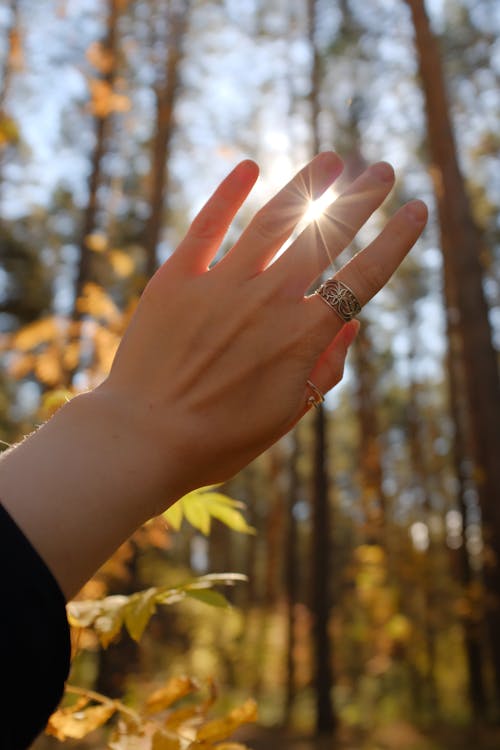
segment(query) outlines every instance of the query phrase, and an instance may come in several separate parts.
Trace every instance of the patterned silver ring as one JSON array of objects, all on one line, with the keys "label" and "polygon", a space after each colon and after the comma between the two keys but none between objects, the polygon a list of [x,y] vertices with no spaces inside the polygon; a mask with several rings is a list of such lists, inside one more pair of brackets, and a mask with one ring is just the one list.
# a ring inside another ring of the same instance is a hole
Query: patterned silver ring
[{"label": "patterned silver ring", "polygon": [[331,278],[324,282],[315,292],[344,322],[348,322],[361,312],[361,306],[354,292],[344,283],[334,278]]}]

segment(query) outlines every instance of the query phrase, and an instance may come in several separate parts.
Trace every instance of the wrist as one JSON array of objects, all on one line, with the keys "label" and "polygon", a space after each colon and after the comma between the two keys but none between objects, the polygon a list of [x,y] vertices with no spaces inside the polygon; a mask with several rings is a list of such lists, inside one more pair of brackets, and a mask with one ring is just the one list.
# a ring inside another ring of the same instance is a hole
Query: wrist
[{"label": "wrist", "polygon": [[147,436],[127,407],[108,393],[98,389],[76,397],[63,407],[46,423],[19,444],[5,453],[0,462],[0,496],[6,508],[52,571],[66,596],[70,598],[95,571],[136,528],[176,499],[175,483],[180,484],[174,476],[171,489],[168,480],[170,471],[165,458],[165,445],[157,446],[153,434]]}]

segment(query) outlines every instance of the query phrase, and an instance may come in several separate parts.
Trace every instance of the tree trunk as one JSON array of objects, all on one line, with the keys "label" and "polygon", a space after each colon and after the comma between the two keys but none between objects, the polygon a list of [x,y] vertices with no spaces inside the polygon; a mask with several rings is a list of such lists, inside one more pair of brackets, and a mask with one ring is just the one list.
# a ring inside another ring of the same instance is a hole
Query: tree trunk
[{"label": "tree trunk", "polygon": [[[452,329],[448,320],[448,333],[449,347],[447,357],[448,382],[450,410],[455,428],[453,439],[453,463],[458,483],[457,498],[465,533],[467,518],[466,492],[473,479],[469,468],[471,451],[467,443],[467,437],[470,433],[470,429],[467,405],[464,401],[463,363],[460,357],[460,342],[454,325]],[[483,625],[483,618],[474,611],[471,605],[461,619],[463,629],[467,664],[469,700],[474,717],[480,719],[485,715],[487,703],[484,680],[482,635]],[[475,578],[470,562],[464,534],[459,548],[451,551],[453,571],[461,586],[462,597],[467,598]]]},{"label": "tree trunk", "polygon": [[373,371],[373,352],[369,335],[364,322],[360,329],[353,348],[355,366],[359,429],[359,465],[364,521],[364,531],[363,535],[365,543],[379,545],[385,548],[388,546],[385,531],[386,498],[383,486],[382,463],[380,440],[375,398],[375,375]]},{"label": "tree trunk", "polygon": [[486,548],[484,573],[488,596],[487,619],[497,694],[497,700],[500,695],[500,604],[500,460],[500,395],[497,358],[492,342],[487,305],[484,294],[480,236],[472,217],[470,204],[460,170],[445,87],[444,76],[437,41],[431,30],[423,0],[405,0],[411,9],[415,31],[415,42],[425,102],[429,146],[432,162],[431,172],[434,183],[439,218],[444,266],[447,317],[460,321],[457,329],[462,345],[466,397],[470,419],[471,437],[483,523],[483,532]]},{"label": "tree trunk", "polygon": [[[118,40],[117,24],[121,7],[121,0],[108,0],[107,10],[106,35],[101,43],[100,60],[95,80],[96,90],[91,96],[91,105],[94,116],[94,145],[91,161],[91,168],[89,177],[87,202],[83,217],[80,240],[78,265],[74,288],[73,305],[71,316],[73,322],[78,323],[84,318],[78,306],[86,283],[92,280],[92,251],[89,245],[89,237],[96,229],[98,209],[98,190],[102,181],[102,164],[106,151],[113,107],[111,99],[116,76],[116,64]],[[83,343],[81,326],[77,326],[71,335],[78,340],[76,362],[65,369],[64,384],[68,387],[72,386],[73,379],[81,364]]]},{"label": "tree trunk", "polygon": [[[333,683],[332,660],[332,645],[329,637],[330,595],[329,587],[331,564],[329,552],[331,547],[329,498],[326,462],[328,451],[325,409],[320,405],[315,414],[314,429],[313,493],[312,499],[311,602],[313,622],[314,666],[314,683],[316,699],[316,734],[334,733],[337,725],[331,694]],[[316,43],[317,9],[316,0],[308,0],[308,32],[310,46],[313,58],[312,62],[309,98],[313,155],[321,150],[319,127],[321,73],[321,62]]]},{"label": "tree trunk", "polygon": [[284,565],[284,580],[287,604],[286,659],[286,670],[284,723],[289,725],[291,721],[291,716],[295,693],[295,662],[294,658],[295,640],[295,607],[297,599],[298,574],[297,563],[298,544],[297,523],[294,513],[299,496],[299,478],[297,468],[297,463],[300,452],[300,446],[298,430],[296,428],[291,434],[292,448],[288,463],[288,485],[287,524],[285,538]]},{"label": "tree trunk", "polygon": [[[11,85],[12,77],[16,67],[16,45],[19,45],[19,33],[18,29],[19,17],[19,0],[10,0],[10,22],[5,34],[6,38],[4,57],[2,67],[0,71],[0,127],[3,123],[2,121],[10,120],[5,108],[6,101]],[[0,205],[1,203],[1,192],[3,185],[3,169],[5,165],[5,159],[8,143],[3,142],[0,146]]]},{"label": "tree trunk", "polygon": [[[112,106],[108,107],[104,104],[103,109],[94,107],[94,126],[95,136],[88,187],[88,196],[86,208],[84,213],[80,247],[80,255],[75,290],[75,308],[84,286],[91,278],[91,251],[88,246],[88,237],[95,231],[98,208],[98,201],[97,194],[102,178],[102,164],[106,149],[111,120]],[[113,90],[116,76],[116,63],[118,38],[117,25],[121,4],[120,0],[108,0],[108,14],[106,35],[102,43],[103,58],[109,62],[99,72],[99,76],[97,80],[103,83],[110,96]]]},{"label": "tree trunk", "polygon": [[174,106],[180,83],[180,70],[184,52],[184,38],[187,30],[190,7],[188,0],[177,2],[169,1],[165,15],[165,20],[167,27],[165,48],[166,52],[164,69],[154,87],[156,106],[156,124],[151,149],[151,158],[150,177],[151,191],[149,200],[150,212],[145,229],[144,244],[146,251],[146,273],[148,277],[152,276],[157,266],[157,247],[160,239],[165,209],[165,197],[168,191],[169,177],[170,148],[175,126],[174,113]]},{"label": "tree trunk", "polygon": [[[422,573],[423,631],[427,660],[427,667],[425,676],[426,686],[426,714],[433,720],[437,719],[439,708],[439,697],[436,678],[436,654],[437,632],[435,619],[439,603],[439,594],[436,588],[436,581],[438,577],[438,550],[429,530],[429,545],[422,557]],[[410,375],[409,391],[407,409],[407,433],[410,461],[410,476],[414,491],[420,490],[422,494],[421,508],[424,521],[429,529],[433,510],[431,500],[431,490],[428,479],[430,472],[423,446],[429,443],[428,437],[424,432],[420,415],[418,385],[414,378]],[[408,371],[414,374],[418,357],[418,350],[416,340],[416,320],[415,299],[410,297],[407,301],[407,326],[410,345]]]},{"label": "tree trunk", "polygon": [[316,410],[314,423],[315,431],[314,460],[313,466],[312,539],[311,561],[312,567],[311,596],[313,620],[314,660],[314,681],[316,697],[316,734],[332,733],[336,729],[337,723],[332,703],[331,692],[333,683],[332,660],[332,649],[329,635],[331,562],[330,555],[331,544],[328,481],[326,466],[326,423],[325,410],[321,407]]}]

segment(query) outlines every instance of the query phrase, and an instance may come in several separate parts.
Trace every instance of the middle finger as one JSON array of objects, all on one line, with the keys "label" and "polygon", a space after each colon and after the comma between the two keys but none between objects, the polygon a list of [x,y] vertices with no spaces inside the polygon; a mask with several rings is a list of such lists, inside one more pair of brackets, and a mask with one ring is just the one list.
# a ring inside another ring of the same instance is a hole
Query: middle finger
[{"label": "middle finger", "polygon": [[234,246],[220,262],[221,266],[229,263],[236,264],[241,274],[242,268],[247,275],[252,276],[262,271],[287,239],[303,215],[309,200],[318,198],[332,183],[342,171],[342,161],[334,152],[322,152],[310,162],[280,191],[257,213]]},{"label": "middle finger", "polygon": [[318,220],[311,222],[280,258],[269,268],[268,273],[276,273],[289,286],[291,281],[296,292],[302,296],[312,284],[352,240],[371,215],[381,204],[387,196],[394,183],[394,172],[391,166],[383,161],[369,167],[328,207]]}]

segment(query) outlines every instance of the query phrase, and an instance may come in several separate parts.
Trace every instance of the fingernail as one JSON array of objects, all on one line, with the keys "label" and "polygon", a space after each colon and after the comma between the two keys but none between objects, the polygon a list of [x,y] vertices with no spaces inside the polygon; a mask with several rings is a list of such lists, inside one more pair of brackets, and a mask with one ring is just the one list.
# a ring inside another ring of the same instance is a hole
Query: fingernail
[{"label": "fingernail", "polygon": [[394,181],[394,171],[391,165],[386,162],[379,162],[371,167],[371,172],[382,182],[386,183],[390,183]]},{"label": "fingernail", "polygon": [[424,223],[427,219],[427,208],[425,203],[419,200],[415,200],[408,204],[405,209],[406,213],[418,224]]}]

